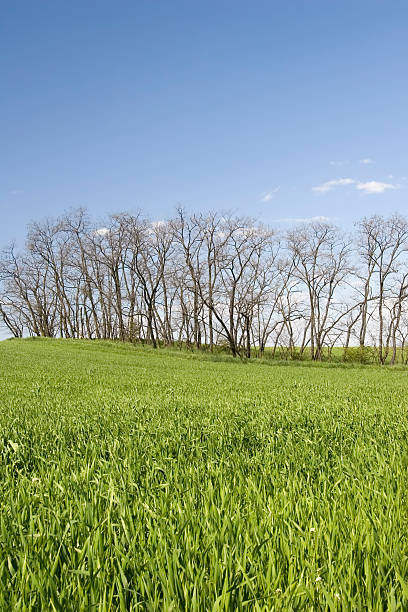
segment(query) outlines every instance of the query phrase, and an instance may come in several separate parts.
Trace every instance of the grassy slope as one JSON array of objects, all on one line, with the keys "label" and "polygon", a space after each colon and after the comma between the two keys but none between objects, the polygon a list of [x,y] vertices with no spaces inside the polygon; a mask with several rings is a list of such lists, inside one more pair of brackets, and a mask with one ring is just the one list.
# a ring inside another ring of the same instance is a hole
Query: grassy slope
[{"label": "grassy slope", "polygon": [[243,364],[227,359],[214,361],[207,357],[100,342],[44,340],[0,342],[0,447],[3,457],[0,480],[0,609],[111,610],[115,609],[178,610],[408,610],[408,506],[406,495],[408,488],[408,384],[406,371],[366,367],[320,367]]}]

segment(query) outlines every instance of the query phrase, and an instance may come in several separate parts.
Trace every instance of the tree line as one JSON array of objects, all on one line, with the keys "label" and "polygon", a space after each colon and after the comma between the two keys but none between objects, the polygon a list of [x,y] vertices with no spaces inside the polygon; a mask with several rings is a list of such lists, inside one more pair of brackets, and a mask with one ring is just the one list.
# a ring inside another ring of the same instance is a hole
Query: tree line
[{"label": "tree line", "polygon": [[265,352],[295,358],[306,354],[314,360],[320,360],[337,346],[374,350],[379,363],[408,362],[408,220],[397,213],[387,218],[376,215],[360,220],[350,235],[331,223],[320,221],[299,224],[286,231],[278,231],[250,218],[212,213],[191,215],[179,207],[172,219],[153,223],[142,214],[123,213],[110,215],[103,225],[94,223],[85,209],[74,210],[58,218],[32,223],[28,228],[24,250],[18,251],[13,243],[3,250],[0,257],[0,318],[14,337],[27,335],[72,338],[108,339],[147,343],[153,346],[181,344],[211,351],[224,347],[234,356],[264,356]]}]

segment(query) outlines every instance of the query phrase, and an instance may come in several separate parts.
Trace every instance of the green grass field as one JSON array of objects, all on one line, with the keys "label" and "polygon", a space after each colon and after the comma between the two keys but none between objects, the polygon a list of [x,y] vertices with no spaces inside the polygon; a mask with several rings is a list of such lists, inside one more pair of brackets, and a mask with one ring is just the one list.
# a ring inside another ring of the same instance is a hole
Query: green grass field
[{"label": "green grass field", "polygon": [[92,341],[14,340],[0,343],[0,446],[2,454],[0,504],[0,610],[80,611],[135,610],[195,611],[218,610],[408,610],[408,371],[401,368],[249,362],[171,351]]}]

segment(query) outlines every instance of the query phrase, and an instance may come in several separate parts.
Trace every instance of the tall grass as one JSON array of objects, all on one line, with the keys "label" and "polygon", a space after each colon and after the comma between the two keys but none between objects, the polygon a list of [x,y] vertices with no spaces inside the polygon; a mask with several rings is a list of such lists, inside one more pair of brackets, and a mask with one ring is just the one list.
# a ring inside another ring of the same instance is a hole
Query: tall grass
[{"label": "tall grass", "polygon": [[408,610],[408,385],[406,371],[376,368],[279,366],[267,367],[251,362],[216,361],[196,355],[100,342],[19,340],[0,343],[0,505],[0,610],[172,610],[176,611],[231,610]]}]

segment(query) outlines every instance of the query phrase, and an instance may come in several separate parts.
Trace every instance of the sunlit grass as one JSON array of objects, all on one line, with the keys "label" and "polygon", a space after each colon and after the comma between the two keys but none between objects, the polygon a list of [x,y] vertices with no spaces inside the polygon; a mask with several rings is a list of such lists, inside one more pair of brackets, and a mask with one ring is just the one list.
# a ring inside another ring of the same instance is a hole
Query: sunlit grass
[{"label": "sunlit grass", "polygon": [[408,610],[408,372],[376,367],[308,367],[301,364],[267,366],[174,351],[145,349],[114,343],[48,340],[0,342],[0,441],[2,457],[0,483],[0,610],[99,610]]}]

